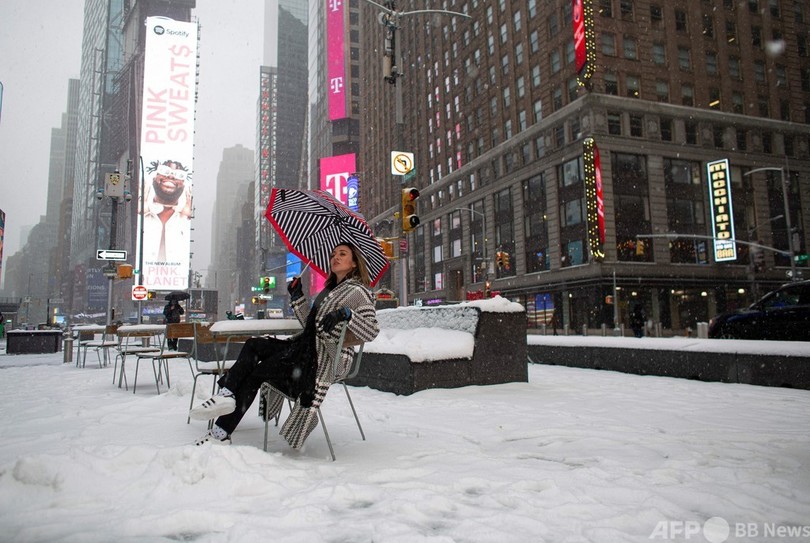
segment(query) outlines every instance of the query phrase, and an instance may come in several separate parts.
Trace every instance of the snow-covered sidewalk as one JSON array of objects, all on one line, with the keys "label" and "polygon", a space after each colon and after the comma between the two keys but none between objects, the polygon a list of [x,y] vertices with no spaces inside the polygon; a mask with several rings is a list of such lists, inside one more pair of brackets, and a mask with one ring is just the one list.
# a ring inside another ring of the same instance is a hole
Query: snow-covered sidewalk
[{"label": "snow-covered sidewalk", "polygon": [[[686,540],[683,533],[700,529],[688,541],[771,541],[763,535],[768,526],[789,528],[810,524],[810,396],[806,391],[690,381],[549,366],[529,366],[529,383],[424,391],[405,398],[365,388],[352,390],[368,440],[361,440],[342,391],[335,388],[323,408],[338,459],[331,463],[321,430],[315,430],[302,452],[291,451],[273,430],[269,454],[261,450],[263,427],[253,408],[235,434],[233,447],[188,445],[205,431],[205,423],[185,424],[192,381],[187,365],[173,364],[173,389],[158,396],[150,385],[151,367],[142,368],[137,395],[112,385],[112,368],[76,368],[55,355],[0,355],[0,375],[5,385],[0,404],[4,424],[0,452],[0,541],[26,542],[193,541],[197,542],[320,541],[383,542],[616,542]],[[759,527],[759,535],[738,531],[738,524]],[[204,380],[200,400],[210,388],[210,380]]]}]

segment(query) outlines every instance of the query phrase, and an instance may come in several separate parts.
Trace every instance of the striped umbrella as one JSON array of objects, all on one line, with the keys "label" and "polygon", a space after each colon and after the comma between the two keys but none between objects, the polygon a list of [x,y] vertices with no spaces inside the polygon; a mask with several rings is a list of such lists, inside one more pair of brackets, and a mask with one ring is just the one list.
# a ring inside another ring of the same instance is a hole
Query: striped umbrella
[{"label": "striped umbrella", "polygon": [[319,190],[299,190],[275,188],[271,190],[269,203],[265,216],[278,233],[289,250],[325,277],[329,274],[331,252],[339,243],[346,242],[356,247],[364,257],[372,286],[377,283],[389,266],[381,246],[368,225],[362,217],[337,200],[329,193]]}]

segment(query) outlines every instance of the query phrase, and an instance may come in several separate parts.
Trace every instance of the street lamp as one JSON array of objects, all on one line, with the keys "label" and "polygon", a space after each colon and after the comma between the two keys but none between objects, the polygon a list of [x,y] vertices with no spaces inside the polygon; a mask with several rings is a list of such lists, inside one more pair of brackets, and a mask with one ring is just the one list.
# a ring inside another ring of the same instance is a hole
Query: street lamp
[{"label": "street lamp", "polygon": [[779,171],[780,175],[783,194],[784,211],[787,233],[786,231],[788,253],[791,270],[791,281],[798,280],[795,263],[795,259],[792,240],[792,226],[791,221],[788,195],[787,190],[787,182],[785,174],[785,168],[781,167],[760,167],[743,173],[744,176],[748,176],[758,172],[767,171]]},{"label": "street lamp", "polygon": [[484,280],[486,281],[489,271],[489,262],[487,256],[487,239],[486,218],[485,214],[472,208],[456,207],[451,210],[456,210],[467,211],[474,214],[478,215],[482,217],[483,239],[483,249],[482,253],[485,270]]}]

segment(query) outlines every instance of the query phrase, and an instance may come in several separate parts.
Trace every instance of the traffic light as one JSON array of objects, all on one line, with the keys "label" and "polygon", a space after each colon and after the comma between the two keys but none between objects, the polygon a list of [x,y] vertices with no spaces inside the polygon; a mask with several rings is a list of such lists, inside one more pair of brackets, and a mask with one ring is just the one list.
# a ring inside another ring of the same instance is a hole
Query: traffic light
[{"label": "traffic light", "polygon": [[496,251],[496,264],[499,269],[504,267],[504,253],[501,251]]},{"label": "traffic light", "polygon": [[270,277],[268,276],[263,276],[261,280],[261,286],[264,293],[269,293],[270,289]]},{"label": "traffic light", "polygon": [[510,269],[510,255],[509,253],[504,251],[502,253],[503,267],[508,270]]},{"label": "traffic light", "polygon": [[147,292],[147,299],[151,300],[152,299],[156,298],[156,292],[151,290]]},{"label": "traffic light", "polygon": [[421,223],[416,213],[416,205],[415,201],[419,198],[420,194],[418,190],[414,188],[404,188],[401,192],[401,201],[402,207],[401,212],[401,216],[403,232],[408,232],[412,230]]}]

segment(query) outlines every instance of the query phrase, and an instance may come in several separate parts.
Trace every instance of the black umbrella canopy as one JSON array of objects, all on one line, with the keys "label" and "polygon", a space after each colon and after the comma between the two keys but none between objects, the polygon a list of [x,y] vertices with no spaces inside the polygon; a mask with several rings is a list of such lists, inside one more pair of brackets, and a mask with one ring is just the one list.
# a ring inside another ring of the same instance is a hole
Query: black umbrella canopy
[{"label": "black umbrella canopy", "polygon": [[188,292],[180,291],[173,291],[165,296],[165,300],[170,301],[172,300],[179,301],[185,300],[190,298],[190,294]]},{"label": "black umbrella canopy", "polygon": [[362,217],[324,191],[283,189],[271,189],[270,201],[265,215],[276,230],[290,251],[309,264],[319,273],[325,277],[329,274],[331,252],[339,243],[350,243],[359,250],[366,262],[371,285],[375,285],[389,267],[389,263],[385,256],[382,248],[370,228]]}]

